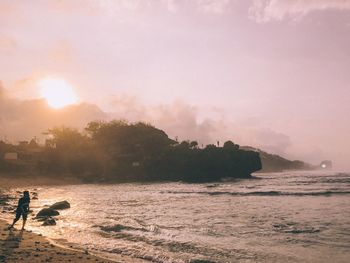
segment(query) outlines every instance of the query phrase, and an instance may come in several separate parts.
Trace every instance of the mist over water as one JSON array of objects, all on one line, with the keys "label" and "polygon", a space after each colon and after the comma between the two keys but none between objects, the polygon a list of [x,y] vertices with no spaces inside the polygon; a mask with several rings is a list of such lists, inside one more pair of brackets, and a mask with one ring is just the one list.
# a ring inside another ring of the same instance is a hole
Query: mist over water
[{"label": "mist over water", "polygon": [[39,200],[32,200],[32,207],[36,213],[42,206],[63,200],[68,200],[72,207],[61,211],[56,226],[46,227],[39,227],[35,221],[30,220],[28,228],[52,238],[74,243],[85,249],[99,253],[107,253],[108,257],[120,253],[151,260],[155,262],[189,262],[195,259],[209,260],[216,262],[348,262],[350,255],[350,175],[344,173],[322,172],[288,172],[290,173],[258,174],[256,179],[207,184],[162,183],[158,184],[80,185],[38,188]]}]

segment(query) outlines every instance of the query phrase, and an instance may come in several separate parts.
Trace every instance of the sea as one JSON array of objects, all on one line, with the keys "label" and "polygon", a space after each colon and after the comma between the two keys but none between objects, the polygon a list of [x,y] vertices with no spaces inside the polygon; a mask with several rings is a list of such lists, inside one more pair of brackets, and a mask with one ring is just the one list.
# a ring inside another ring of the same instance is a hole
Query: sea
[{"label": "sea", "polygon": [[[71,209],[61,210],[55,226],[41,226],[40,222],[29,220],[27,229],[40,233],[61,244],[82,249],[111,258],[121,254],[156,262],[192,263],[221,262],[350,262],[350,174],[330,171],[295,171],[279,173],[256,173],[253,179],[234,180],[212,183],[191,184],[179,182],[166,183],[94,184],[43,187],[28,189],[38,193],[38,199],[31,202],[31,207],[36,214],[41,208],[59,201],[67,200],[71,205]],[[9,220],[14,215],[2,214]],[[12,194],[24,189],[12,189]]]}]

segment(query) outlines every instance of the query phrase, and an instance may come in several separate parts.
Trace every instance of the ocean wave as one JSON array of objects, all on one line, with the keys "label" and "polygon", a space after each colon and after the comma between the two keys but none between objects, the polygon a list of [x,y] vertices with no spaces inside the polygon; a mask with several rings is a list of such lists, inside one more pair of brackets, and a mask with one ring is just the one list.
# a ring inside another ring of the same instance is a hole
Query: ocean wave
[{"label": "ocean wave", "polygon": [[102,231],[109,232],[120,232],[124,230],[131,231],[137,231],[148,232],[148,230],[144,228],[135,227],[122,225],[120,224],[115,224],[117,225],[107,226],[96,226],[94,227],[99,227]]},{"label": "ocean wave", "polygon": [[309,226],[297,226],[297,224],[293,222],[289,222],[285,224],[274,224],[273,227],[276,231],[285,233],[296,234],[309,234],[321,232],[321,229],[319,228]]},{"label": "ocean wave", "polygon": [[216,191],[213,192],[201,191],[192,192],[188,191],[168,191],[165,193],[174,194],[201,194],[214,196],[221,195],[242,196],[321,196],[342,195],[346,195],[350,194],[350,191],[326,191],[306,192],[293,192],[271,191],[265,191],[243,192],[238,192]]},{"label": "ocean wave", "polygon": [[[125,241],[123,248],[114,248],[110,250],[105,250],[105,252],[129,255],[138,258],[146,259],[153,262],[165,263],[168,262],[189,262],[212,263],[219,262],[207,259],[195,258],[198,257],[202,257],[214,258],[219,257],[224,260],[220,262],[229,262],[233,258],[250,259],[251,257],[250,252],[244,249],[237,249],[233,248],[228,251],[223,251],[223,250],[200,245],[192,242],[176,240],[168,240],[168,239],[152,237],[140,234],[125,232],[116,232],[107,233],[108,236],[102,232],[100,233],[103,237],[108,238],[120,239]],[[185,255],[194,257],[190,260],[182,260],[179,258],[175,261],[171,255]],[[135,247],[140,247],[141,243],[144,250],[142,253]],[[163,252],[167,250],[167,254]]]},{"label": "ocean wave", "polygon": [[271,191],[257,191],[253,192],[240,193],[236,192],[217,192],[209,193],[210,195],[225,194],[233,195],[252,196],[320,196],[339,195],[343,195],[350,194],[350,191],[329,191],[309,192],[291,192]]}]

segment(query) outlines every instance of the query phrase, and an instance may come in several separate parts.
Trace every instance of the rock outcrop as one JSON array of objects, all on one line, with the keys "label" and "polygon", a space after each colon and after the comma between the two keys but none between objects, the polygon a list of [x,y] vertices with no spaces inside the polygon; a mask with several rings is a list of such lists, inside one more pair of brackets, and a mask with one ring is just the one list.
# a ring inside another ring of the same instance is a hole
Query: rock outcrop
[{"label": "rock outcrop", "polygon": [[50,209],[57,210],[61,210],[70,208],[70,203],[67,201],[60,201],[62,202],[57,202],[49,207]]},{"label": "rock outcrop", "polygon": [[41,210],[40,210],[36,216],[36,218],[39,218],[55,216],[59,215],[59,212],[53,209],[49,208],[45,208]]},{"label": "rock outcrop", "polygon": [[45,219],[42,225],[43,226],[51,226],[56,225],[56,222],[54,218],[50,217],[49,217]]}]

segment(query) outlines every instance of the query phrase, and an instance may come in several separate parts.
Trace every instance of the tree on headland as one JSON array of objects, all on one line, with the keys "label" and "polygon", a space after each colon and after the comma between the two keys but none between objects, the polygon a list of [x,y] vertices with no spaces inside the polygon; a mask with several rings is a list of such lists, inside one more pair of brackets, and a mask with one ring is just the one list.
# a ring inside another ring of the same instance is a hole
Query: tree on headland
[{"label": "tree on headland", "polygon": [[58,127],[50,129],[45,133],[49,138],[43,151],[39,167],[41,172],[54,173],[66,173],[93,181],[105,180],[116,182],[147,181],[185,181],[192,182],[215,181],[225,177],[249,177],[252,172],[262,169],[258,152],[240,150],[238,145],[230,141],[224,143],[223,148],[213,144],[199,149],[197,141],[184,141],[180,143],[169,138],[165,132],[149,124],[140,122],[132,123],[119,120],[107,122],[97,121],[88,123],[84,132],[66,127]]},{"label": "tree on headland", "polygon": [[239,146],[238,144],[234,144],[233,142],[229,140],[230,141],[226,141],[223,146],[224,149],[229,150],[239,150]]},{"label": "tree on headland", "polygon": [[191,141],[189,145],[190,148],[195,149],[193,148],[198,148],[198,142],[196,141]]},{"label": "tree on headland", "polygon": [[90,138],[85,135],[81,134],[78,130],[66,127],[58,127],[47,130],[45,133],[49,138],[46,143],[45,154],[44,153],[45,158],[46,168],[49,172],[69,172],[75,174],[81,174],[86,172],[91,173],[97,173],[101,169],[101,165],[97,157],[95,148]]},{"label": "tree on headland", "polygon": [[150,172],[146,172],[147,169],[150,170],[152,161],[161,158],[167,148],[177,143],[168,137],[165,132],[150,125],[142,122],[132,123],[131,124],[124,121],[112,121],[110,122],[90,122],[85,129],[97,148],[108,156],[108,162],[109,166],[106,172],[107,175],[114,175],[118,174],[118,178],[123,181],[136,180],[137,178],[146,180],[147,178],[152,177]]},{"label": "tree on headland", "polygon": [[127,154],[138,155],[143,158],[147,156],[158,154],[165,148],[176,143],[167,136],[165,132],[148,124],[140,122],[130,124],[124,121],[112,121],[110,122],[90,122],[85,129],[94,141],[105,150],[111,154]]}]

